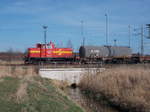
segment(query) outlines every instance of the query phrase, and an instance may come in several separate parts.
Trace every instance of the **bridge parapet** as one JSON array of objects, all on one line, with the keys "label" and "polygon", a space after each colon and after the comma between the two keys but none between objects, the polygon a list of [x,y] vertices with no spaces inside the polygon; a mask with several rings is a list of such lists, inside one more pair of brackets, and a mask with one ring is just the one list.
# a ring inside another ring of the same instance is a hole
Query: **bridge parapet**
[{"label": "bridge parapet", "polygon": [[80,82],[80,78],[81,79],[83,75],[93,75],[97,73],[98,72],[102,72],[106,69],[104,68],[41,68],[43,69],[39,69],[39,75],[44,78],[47,78],[56,80],[65,81],[69,83],[70,85],[74,83],[77,84]]}]

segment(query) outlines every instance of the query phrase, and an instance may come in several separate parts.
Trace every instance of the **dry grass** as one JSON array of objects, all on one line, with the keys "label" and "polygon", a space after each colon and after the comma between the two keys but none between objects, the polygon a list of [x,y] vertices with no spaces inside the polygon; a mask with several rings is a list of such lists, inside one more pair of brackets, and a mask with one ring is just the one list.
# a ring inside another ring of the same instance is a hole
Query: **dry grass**
[{"label": "dry grass", "polygon": [[8,76],[17,77],[21,77],[27,75],[31,75],[32,76],[37,75],[37,72],[36,67],[32,66],[0,66],[0,78],[3,77]]},{"label": "dry grass", "polygon": [[17,91],[15,96],[16,96],[17,103],[18,102],[23,101],[27,95],[27,88],[28,84],[26,83],[21,83],[20,86]]},{"label": "dry grass", "polygon": [[93,75],[88,75],[84,76],[80,83],[81,88],[84,90],[89,90],[99,94],[99,93],[103,95],[112,103],[114,103],[114,104],[124,108],[133,108],[139,112],[145,111],[143,112],[149,112],[150,110],[150,71],[149,67],[145,68],[140,66],[133,66],[129,65],[131,66],[123,66],[112,68],[109,69],[102,73],[98,73],[92,76]]},{"label": "dry grass", "polygon": [[24,61],[22,60],[13,60],[15,61],[11,60],[11,61],[0,60],[0,63],[1,65],[6,64],[24,64]]},{"label": "dry grass", "polygon": [[68,83],[64,81],[52,80],[52,82],[56,87],[62,89],[60,90],[64,90],[67,86],[68,88]]}]

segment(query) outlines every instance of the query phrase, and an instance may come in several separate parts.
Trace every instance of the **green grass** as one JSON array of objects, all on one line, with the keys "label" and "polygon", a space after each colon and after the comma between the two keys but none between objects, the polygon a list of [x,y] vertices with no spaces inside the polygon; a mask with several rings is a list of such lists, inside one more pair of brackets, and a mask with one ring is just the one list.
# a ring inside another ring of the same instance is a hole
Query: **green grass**
[{"label": "green grass", "polygon": [[[66,96],[59,91],[61,90],[56,89],[55,86],[53,86],[50,80],[39,78],[41,77],[22,78],[18,78],[6,77],[0,79],[0,112],[83,112],[83,111],[79,106],[74,103]],[[26,83],[27,85],[26,89],[25,87],[26,94],[22,96],[20,99],[18,95],[17,97],[16,94],[21,84],[23,84]]]}]

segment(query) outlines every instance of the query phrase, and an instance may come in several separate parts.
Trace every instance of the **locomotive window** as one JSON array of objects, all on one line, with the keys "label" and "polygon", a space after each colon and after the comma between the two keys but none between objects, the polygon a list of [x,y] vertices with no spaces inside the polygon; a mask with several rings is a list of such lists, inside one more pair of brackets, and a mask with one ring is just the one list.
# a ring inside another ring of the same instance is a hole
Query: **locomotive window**
[{"label": "locomotive window", "polygon": [[50,49],[53,47],[49,45],[48,44],[47,48]]}]

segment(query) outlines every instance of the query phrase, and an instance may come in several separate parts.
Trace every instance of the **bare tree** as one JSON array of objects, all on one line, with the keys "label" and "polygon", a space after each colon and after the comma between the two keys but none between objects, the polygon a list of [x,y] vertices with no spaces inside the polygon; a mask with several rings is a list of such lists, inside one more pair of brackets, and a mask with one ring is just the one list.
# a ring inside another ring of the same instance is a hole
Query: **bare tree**
[{"label": "bare tree", "polygon": [[59,48],[63,48],[63,42],[61,41],[58,43],[57,43],[56,47]]},{"label": "bare tree", "polygon": [[68,48],[72,48],[73,50],[73,45],[71,40],[68,40],[66,48],[67,47]]},{"label": "bare tree", "polygon": [[14,52],[12,48],[9,48],[6,53],[7,53],[8,57],[8,59],[7,59],[10,64],[11,62],[13,59],[12,60],[13,56],[13,52]]}]

